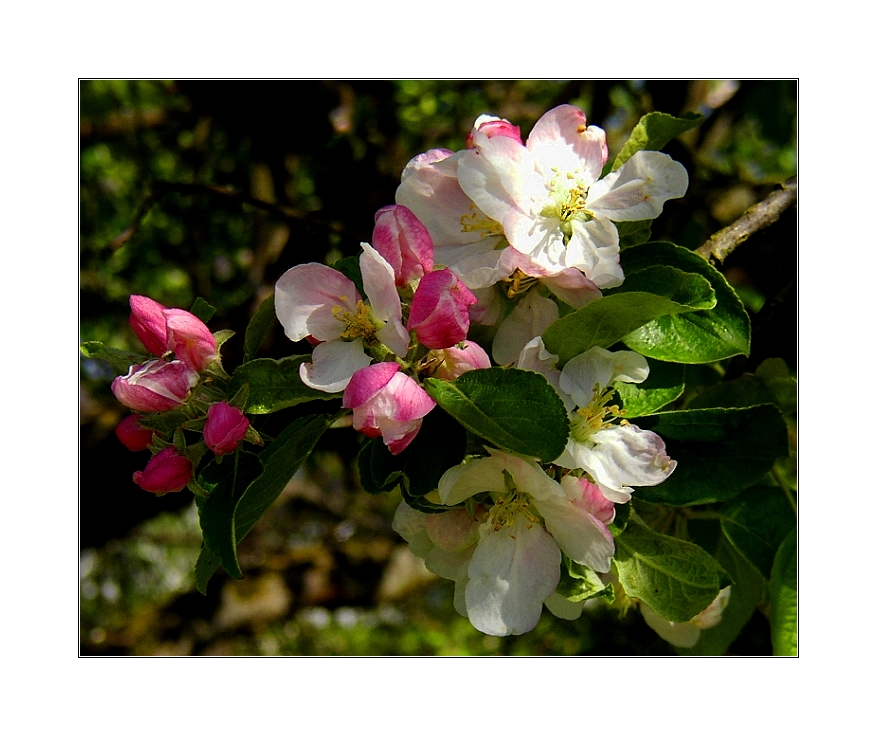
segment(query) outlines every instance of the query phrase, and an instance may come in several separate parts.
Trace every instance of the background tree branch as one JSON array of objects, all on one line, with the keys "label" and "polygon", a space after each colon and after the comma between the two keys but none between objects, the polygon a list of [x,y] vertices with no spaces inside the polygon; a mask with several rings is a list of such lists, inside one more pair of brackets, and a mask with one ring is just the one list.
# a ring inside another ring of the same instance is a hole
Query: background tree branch
[{"label": "background tree branch", "polygon": [[714,259],[721,264],[730,253],[756,232],[767,227],[777,221],[782,213],[797,199],[797,176],[785,181],[779,190],[773,192],[767,198],[746,210],[742,216],[729,226],[713,234],[705,243],[694,251],[706,260]]}]

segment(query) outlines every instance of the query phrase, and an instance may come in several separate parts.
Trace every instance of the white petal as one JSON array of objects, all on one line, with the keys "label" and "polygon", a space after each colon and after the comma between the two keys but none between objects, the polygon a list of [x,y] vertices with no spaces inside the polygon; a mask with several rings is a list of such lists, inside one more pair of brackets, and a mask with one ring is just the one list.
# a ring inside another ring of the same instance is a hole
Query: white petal
[{"label": "white petal", "polygon": [[510,209],[520,209],[519,204],[522,194],[524,171],[531,171],[533,167],[532,158],[524,146],[512,139],[504,136],[498,136],[488,139],[484,136],[477,136],[480,143],[477,152],[472,149],[459,159],[457,173],[460,186],[473,202],[489,217],[501,223]]},{"label": "white petal", "polygon": [[352,281],[335,269],[318,263],[308,263],[294,267],[283,274],[277,282],[275,289],[275,312],[289,340],[298,341],[310,335],[321,341],[333,340],[339,337],[345,328],[345,324],[334,316],[333,308],[337,307],[344,311],[354,311],[360,297]]},{"label": "white petal", "polygon": [[546,528],[553,537],[559,547],[569,558],[598,572],[609,572],[612,557],[615,551],[613,538],[605,525],[596,519],[581,506],[570,499],[550,498],[533,502],[545,521]]},{"label": "white petal", "polygon": [[701,634],[701,629],[692,623],[684,622],[671,622],[659,616],[649,607],[645,603],[640,603],[640,610],[646,623],[663,639],[674,646],[685,648],[690,648],[696,646]]},{"label": "white petal", "polygon": [[538,295],[535,291],[530,291],[518,304],[512,312],[500,325],[494,338],[492,353],[494,360],[501,365],[511,363],[518,359],[525,345],[535,337],[539,336],[560,316],[557,304],[551,300]]},{"label": "white petal", "polygon": [[482,492],[505,493],[507,489],[502,472],[503,468],[501,462],[489,457],[471,461],[465,464],[454,466],[444,473],[438,484],[438,491],[442,503],[451,506],[458,504],[476,494]]},{"label": "white petal", "polygon": [[646,430],[642,430],[633,425],[611,427],[601,430],[590,437],[591,448],[580,445],[579,457],[584,461],[582,465],[597,481],[617,490],[630,486],[636,487],[653,486],[665,481],[676,467],[676,462],[667,456],[664,442],[656,433]]},{"label": "white petal", "polygon": [[519,516],[513,525],[488,534],[479,544],[468,566],[469,583],[466,587],[465,599],[469,620],[476,629],[490,635],[501,636],[526,633],[534,628],[539,621],[543,602],[555,591],[560,575],[561,554],[552,537],[537,524],[532,524]]},{"label": "white petal", "polygon": [[409,336],[402,323],[402,314],[400,297],[396,288],[394,272],[389,263],[368,243],[361,243],[363,252],[359,259],[363,280],[363,285],[375,318],[387,324],[377,332],[378,339],[400,357],[404,357],[407,353],[410,341]]},{"label": "white petal", "polygon": [[560,382],[561,389],[571,395],[576,401],[576,405],[580,407],[586,406],[593,397],[593,388],[598,385],[602,391],[615,382],[640,383],[648,377],[649,369],[648,364],[644,357],[632,351],[619,351],[611,352],[603,348],[596,346],[571,359],[564,367]]},{"label": "white petal", "polygon": [[617,170],[595,184],[589,192],[588,206],[591,211],[602,214],[615,221],[633,221],[654,219],[661,213],[666,200],[684,196],[688,186],[688,175],[684,166],[663,153],[652,151],[638,151]]},{"label": "white petal", "polygon": [[615,226],[607,217],[599,216],[585,222],[578,220],[572,220],[572,234],[563,257],[564,268],[575,268],[580,270],[601,289],[610,288],[621,284],[624,277],[620,262],[619,236]]},{"label": "white petal", "polygon": [[371,364],[371,358],[365,354],[362,341],[356,340],[349,342],[334,340],[316,345],[312,355],[313,363],[303,363],[300,368],[300,377],[305,384],[315,389],[332,393],[341,391],[345,388],[356,371]]}]

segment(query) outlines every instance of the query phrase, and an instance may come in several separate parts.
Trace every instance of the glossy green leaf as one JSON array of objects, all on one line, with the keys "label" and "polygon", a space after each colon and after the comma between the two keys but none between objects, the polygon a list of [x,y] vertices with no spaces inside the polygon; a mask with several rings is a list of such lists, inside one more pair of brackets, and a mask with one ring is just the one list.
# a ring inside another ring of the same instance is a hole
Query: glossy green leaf
[{"label": "glossy green leaf", "polygon": [[283,358],[279,360],[268,358],[256,359],[242,365],[232,375],[229,386],[229,393],[234,396],[245,384],[249,384],[249,392],[244,410],[248,414],[266,414],[313,400],[327,400],[341,398],[341,393],[329,393],[313,389],[302,382],[299,371],[301,364],[311,360],[310,354]]},{"label": "glossy green leaf", "polygon": [[[247,535],[258,520],[275,501],[312,450],[317,442],[336,418],[319,415],[300,418],[287,427],[259,456],[263,470],[260,476],[247,486],[234,505],[234,539],[237,544]],[[203,546],[195,568],[196,588],[205,594],[208,581],[219,567],[220,557],[208,546]]]},{"label": "glossy green leaf", "polygon": [[649,359],[649,374],[647,379],[640,384],[618,383],[614,387],[621,400],[625,418],[630,419],[654,413],[674,401],[681,396],[685,388],[684,378],[685,368],[681,364],[663,362]]},{"label": "glossy green leaf", "polygon": [[627,249],[622,253],[621,262],[628,280],[636,277],[637,272],[657,266],[670,266],[686,272],[703,276],[715,292],[716,302],[714,307],[708,310],[684,310],[660,316],[646,324],[635,328],[623,338],[627,346],[646,356],[670,362],[693,363],[708,363],[741,354],[748,355],[750,347],[750,321],[742,302],[721,274],[705,260],[687,249],[665,242],[653,242]]},{"label": "glossy green leaf", "polygon": [[635,330],[663,316],[710,308],[715,302],[715,295],[707,280],[700,275],[688,273],[671,267],[655,266],[644,273],[627,279],[621,290],[609,294],[554,322],[543,334],[543,342],[549,351],[559,356],[558,366],[561,367],[572,358],[595,346],[608,348]]},{"label": "glossy green leaf", "polygon": [[652,220],[644,220],[642,221],[616,222],[615,225],[619,235],[619,247],[622,251],[627,248],[647,242],[651,235],[651,228]]},{"label": "glossy green leaf", "polygon": [[253,359],[262,341],[276,319],[274,294],[273,293],[260,304],[245,330],[244,348],[245,352],[244,362],[248,362]]},{"label": "glossy green leaf", "polygon": [[701,123],[703,116],[695,113],[686,113],[681,119],[665,113],[651,112],[642,117],[632,131],[630,136],[613,162],[612,171],[616,170],[635,153],[642,150],[661,150],[670,140],[695,127]]},{"label": "glossy green leaf", "polygon": [[670,477],[659,486],[637,489],[637,497],[647,502],[683,506],[728,500],[752,485],[771,469],[776,459],[788,454],[788,437],[785,423],[777,407],[768,404],[744,408],[699,409],[660,413],[636,419],[637,427],[654,431],[665,440],[668,455],[679,463]]},{"label": "glossy green leaf", "polygon": [[722,588],[731,583],[731,579],[719,563],[703,549],[693,543],[659,534],[639,523],[629,523],[623,534],[616,538],[615,568],[620,582],[628,596],[643,601],[660,616],[670,621],[687,622],[711,603]]},{"label": "glossy green leaf", "polygon": [[783,491],[775,486],[760,485],[746,490],[723,506],[721,512],[721,526],[724,534],[737,551],[765,577],[769,579],[775,555],[781,543],[796,526],[796,515]]},{"label": "glossy green leaf", "polygon": [[210,493],[209,497],[197,497],[200,523],[205,545],[233,578],[241,579],[242,575],[237,557],[237,538],[234,518],[236,507],[248,485],[262,473],[262,464],[256,455],[240,451],[223,459],[221,464],[213,460],[201,473],[198,480],[199,485]]},{"label": "glossy green leaf", "polygon": [[503,449],[529,456],[545,461],[552,461],[564,451],[569,433],[569,420],[562,400],[543,375],[533,372],[515,369],[487,368],[467,372],[452,382],[435,379],[426,379],[426,390],[441,407],[467,429]]},{"label": "glossy green leaf", "polygon": [[140,365],[150,361],[152,357],[108,347],[99,341],[87,341],[80,344],[80,351],[85,357],[103,361],[107,363],[117,372],[121,375],[126,375],[132,365]]},{"label": "glossy green leaf", "polygon": [[797,534],[793,529],[782,543],[775,557],[769,584],[770,596],[770,611],[771,637],[774,656],[797,656],[798,651],[797,642],[798,623],[797,608]]}]

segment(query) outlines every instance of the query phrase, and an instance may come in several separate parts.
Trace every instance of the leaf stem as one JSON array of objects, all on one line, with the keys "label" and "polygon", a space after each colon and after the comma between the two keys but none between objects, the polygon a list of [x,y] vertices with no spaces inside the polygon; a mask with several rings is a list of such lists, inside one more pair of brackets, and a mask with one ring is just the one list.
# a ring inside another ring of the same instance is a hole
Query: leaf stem
[{"label": "leaf stem", "polygon": [[791,490],[774,467],[770,472],[771,476],[775,479],[778,484],[783,491],[792,509],[797,517],[797,505]]}]

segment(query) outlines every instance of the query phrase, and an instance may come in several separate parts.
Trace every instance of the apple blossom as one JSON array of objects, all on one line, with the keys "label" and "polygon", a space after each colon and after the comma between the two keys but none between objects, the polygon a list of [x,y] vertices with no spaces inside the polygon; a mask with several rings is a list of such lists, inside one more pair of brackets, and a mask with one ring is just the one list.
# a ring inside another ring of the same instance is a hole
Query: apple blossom
[{"label": "apple blossom", "polygon": [[423,417],[435,407],[435,402],[412,378],[400,372],[400,366],[394,362],[381,362],[356,370],[344,391],[342,406],[353,410],[353,427],[370,437],[382,436],[384,442],[392,454],[399,454],[410,444],[420,429]]},{"label": "apple blossom", "polygon": [[162,412],[177,408],[187,401],[190,390],[198,383],[198,374],[182,361],[167,361],[156,359],[141,365],[132,365],[127,375],[116,377],[111,386],[111,390],[119,401],[128,408],[140,412]]},{"label": "apple blossom", "polygon": [[433,244],[428,230],[409,209],[401,205],[392,205],[380,209],[375,216],[375,226],[372,240],[373,246],[393,268],[396,285],[400,287],[416,282],[433,269]]},{"label": "apple blossom", "polygon": [[496,136],[503,136],[511,138],[523,144],[519,126],[513,125],[510,121],[493,116],[487,115],[481,115],[476,120],[471,131],[466,140],[466,148],[474,148],[474,136],[476,131],[480,131],[489,138]]},{"label": "apple blossom", "polygon": [[234,451],[245,435],[250,425],[249,421],[240,409],[232,406],[226,401],[210,405],[208,409],[206,423],[203,430],[205,443],[217,456]]},{"label": "apple blossom", "polygon": [[605,523],[613,518],[614,508],[587,480],[566,476],[559,483],[551,478],[532,460],[490,448],[490,455],[450,468],[439,481],[438,494],[442,504],[454,506],[482,493],[489,493],[493,501],[479,528],[479,540],[467,565],[464,598],[466,614],[473,625],[482,632],[499,636],[524,633],[536,626],[545,600],[554,593],[560,576],[561,551],[573,560],[601,572],[609,571],[615,544]]},{"label": "apple blossom", "polygon": [[189,458],[181,454],[173,447],[167,447],[151,458],[143,471],[136,471],[133,475],[134,482],[143,489],[150,492],[160,494],[181,491],[191,479],[193,471],[193,466]]},{"label": "apple blossom", "polygon": [[427,347],[436,349],[447,348],[460,342],[466,338],[470,322],[468,309],[478,301],[470,290],[464,285],[453,271],[446,269],[427,273],[421,280],[413,297],[407,327],[409,331],[415,333],[419,342]]},{"label": "apple blossom", "polygon": [[371,351],[381,351],[379,343],[401,358],[406,356],[411,338],[402,323],[401,304],[392,267],[369,243],[361,243],[363,251],[359,262],[368,303],[364,302],[352,281],[335,269],[318,263],[308,263],[293,267],[278,280],[275,291],[275,312],[289,340],[297,341],[309,337],[319,341],[313,351],[313,362],[302,364],[300,374],[302,381],[310,387],[327,392],[341,391],[347,386],[354,372],[369,365],[372,359]]},{"label": "apple blossom", "polygon": [[147,449],[153,440],[154,431],[139,424],[139,419],[138,415],[129,415],[118,424],[114,431],[117,437],[128,450],[133,451],[139,451]]},{"label": "apple blossom", "polygon": [[603,129],[586,125],[585,113],[571,105],[563,105],[546,112],[535,125],[525,145],[507,136],[491,136],[477,129],[473,136],[474,148],[458,159],[457,176],[461,189],[489,219],[499,224],[510,245],[555,274],[571,267],[582,271],[599,288],[618,286],[624,278],[619,262],[619,236],[613,222],[655,219],[661,212],[665,201],[683,196],[689,183],[685,168],[665,154],[653,151],[638,151],[616,171],[598,180],[609,155]]},{"label": "apple blossom", "polygon": [[517,367],[528,366],[543,373],[556,388],[570,413],[571,430],[566,449],[553,463],[565,468],[585,470],[594,480],[608,499],[616,503],[625,503],[631,498],[632,487],[657,485],[666,480],[676,467],[676,461],[670,459],[663,440],[656,433],[641,429],[621,419],[619,408],[611,404],[614,382],[639,383],[647,378],[649,370],[645,358],[631,351],[611,352],[600,347],[594,347],[570,360],[558,374],[553,365],[557,358],[545,351],[540,338],[535,338],[522,353]]}]

